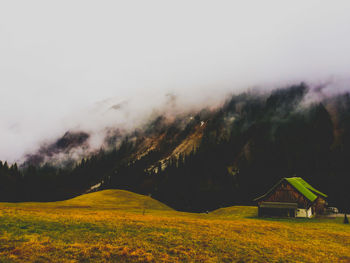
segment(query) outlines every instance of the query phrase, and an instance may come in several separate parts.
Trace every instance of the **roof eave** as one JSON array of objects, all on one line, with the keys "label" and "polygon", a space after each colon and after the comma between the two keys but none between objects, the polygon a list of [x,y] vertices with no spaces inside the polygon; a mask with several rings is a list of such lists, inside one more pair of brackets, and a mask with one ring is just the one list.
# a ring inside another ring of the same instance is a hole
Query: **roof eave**
[{"label": "roof eave", "polygon": [[271,188],[263,195],[257,198],[253,199],[253,201],[258,201],[266,197],[276,188],[287,178],[283,178]]}]

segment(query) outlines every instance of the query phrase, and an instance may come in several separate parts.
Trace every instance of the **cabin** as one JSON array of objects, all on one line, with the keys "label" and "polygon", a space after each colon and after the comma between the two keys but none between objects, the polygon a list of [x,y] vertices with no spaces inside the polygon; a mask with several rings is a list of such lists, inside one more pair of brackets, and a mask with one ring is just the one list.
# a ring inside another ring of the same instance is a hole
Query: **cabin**
[{"label": "cabin", "polygon": [[297,217],[310,218],[318,214],[323,214],[325,211],[326,201],[327,195],[317,190],[300,177],[293,177],[289,178],[283,178],[261,197],[254,199],[258,204],[258,217]]}]

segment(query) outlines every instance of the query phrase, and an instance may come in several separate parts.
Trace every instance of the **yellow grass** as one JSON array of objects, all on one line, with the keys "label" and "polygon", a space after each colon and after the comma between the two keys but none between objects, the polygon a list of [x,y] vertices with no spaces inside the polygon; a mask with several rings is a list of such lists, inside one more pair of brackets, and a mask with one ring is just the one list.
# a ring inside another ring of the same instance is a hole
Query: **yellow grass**
[{"label": "yellow grass", "polygon": [[108,190],[81,196],[67,201],[48,203],[24,203],[18,204],[0,203],[0,262],[200,262],[350,262],[350,227],[341,223],[341,218],[332,220],[310,219],[312,220],[262,219],[256,218],[257,209],[253,207],[232,207],[220,209],[207,214],[197,214],[178,212],[151,198],[120,190]]}]

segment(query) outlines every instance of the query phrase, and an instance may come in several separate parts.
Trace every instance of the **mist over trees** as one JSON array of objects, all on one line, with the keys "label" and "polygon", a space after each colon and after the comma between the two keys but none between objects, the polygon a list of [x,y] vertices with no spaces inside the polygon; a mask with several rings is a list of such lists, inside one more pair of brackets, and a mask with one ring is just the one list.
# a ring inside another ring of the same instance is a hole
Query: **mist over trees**
[{"label": "mist over trees", "polygon": [[[49,164],[39,166],[28,163],[19,169],[16,164],[10,166],[6,163],[0,163],[0,201],[49,201],[66,199],[88,191],[93,186],[98,184],[99,189],[115,188],[128,190],[149,195],[179,210],[190,211],[203,211],[238,204],[254,204],[252,200],[262,194],[283,177],[300,176],[328,195],[330,204],[337,206],[342,210],[349,210],[350,165],[348,161],[350,154],[350,94],[343,94],[326,98],[313,103],[304,104],[305,98],[310,92],[306,85],[300,84],[266,94],[245,93],[232,96],[221,108],[214,110],[203,109],[183,124],[181,118],[169,123],[161,115],[150,123],[147,129],[124,138],[120,145],[111,150],[103,150],[76,163],[59,168]],[[192,151],[171,155],[172,151],[202,126],[200,145],[194,145]],[[142,144],[149,136],[160,139],[157,146],[147,150],[141,155],[137,155]]]}]

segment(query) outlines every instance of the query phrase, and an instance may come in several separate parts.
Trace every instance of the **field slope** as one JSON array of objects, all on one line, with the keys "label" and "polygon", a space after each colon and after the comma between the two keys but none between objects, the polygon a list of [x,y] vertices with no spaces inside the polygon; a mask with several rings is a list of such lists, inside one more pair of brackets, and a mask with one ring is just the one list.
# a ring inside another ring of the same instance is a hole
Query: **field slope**
[{"label": "field slope", "polygon": [[197,214],[178,212],[155,200],[150,197],[119,190],[106,190],[84,195],[65,201],[46,203],[0,203],[0,262],[172,262],[350,262],[350,227],[341,223],[341,218],[333,219],[290,220],[284,219],[256,219],[257,207],[232,207],[219,209],[208,214]]}]

